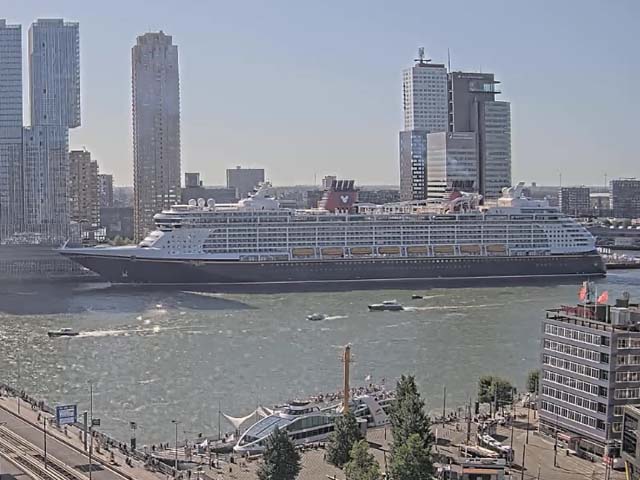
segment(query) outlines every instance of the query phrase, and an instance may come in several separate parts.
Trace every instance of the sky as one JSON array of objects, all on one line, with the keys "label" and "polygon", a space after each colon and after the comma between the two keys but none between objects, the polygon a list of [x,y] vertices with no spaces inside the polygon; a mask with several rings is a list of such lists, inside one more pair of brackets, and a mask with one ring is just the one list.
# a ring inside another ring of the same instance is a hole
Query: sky
[{"label": "sky", "polygon": [[182,171],[199,171],[205,184],[220,185],[225,183],[225,169],[238,165],[266,168],[266,177],[276,185],[310,184],[328,174],[356,180],[356,184],[397,184],[399,176],[398,133],[402,126],[402,70],[412,65],[418,47],[423,46],[432,61],[446,63],[449,49],[453,70],[493,72],[501,82],[499,98],[512,104],[512,180],[557,185],[562,175],[562,184],[604,184],[605,177],[640,176],[638,131],[640,106],[640,36],[636,33],[640,22],[640,3],[636,0],[545,0],[439,1],[325,0],[318,2],[295,0],[251,1],[183,0],[0,0],[0,13],[10,24],[22,23],[26,112],[27,28],[36,18],[62,18],[80,23],[82,126],[70,132],[71,148],[86,147],[99,162],[101,173],[113,173],[116,185],[132,184],[131,73],[130,51],[139,34],[163,29],[179,47],[180,66]]}]

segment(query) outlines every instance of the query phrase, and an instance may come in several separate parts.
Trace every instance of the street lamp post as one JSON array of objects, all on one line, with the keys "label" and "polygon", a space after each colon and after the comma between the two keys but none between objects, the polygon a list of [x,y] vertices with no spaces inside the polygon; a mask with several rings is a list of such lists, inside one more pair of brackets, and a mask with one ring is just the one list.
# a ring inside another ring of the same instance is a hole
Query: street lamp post
[{"label": "street lamp post", "polygon": [[89,480],[92,480],[92,462],[93,440],[93,435],[92,431],[93,423],[93,388],[92,381],[89,381],[90,393],[90,422],[89,431],[90,435],[89,456]]},{"label": "street lamp post", "polygon": [[45,471],[47,468],[47,418],[43,416],[43,439],[44,449],[43,447],[44,453],[44,465]]},{"label": "street lamp post", "polygon": [[171,421],[175,426],[175,475],[177,475],[178,469],[178,426],[179,422],[175,419]]}]

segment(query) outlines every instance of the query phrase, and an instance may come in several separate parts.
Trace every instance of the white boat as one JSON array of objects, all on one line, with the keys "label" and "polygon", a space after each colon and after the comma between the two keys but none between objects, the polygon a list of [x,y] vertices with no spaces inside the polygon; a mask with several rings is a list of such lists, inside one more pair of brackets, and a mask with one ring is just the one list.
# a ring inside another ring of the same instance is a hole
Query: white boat
[{"label": "white boat", "polygon": [[[270,435],[277,429],[284,429],[294,444],[299,445],[326,441],[333,430],[335,419],[342,414],[342,407],[336,405],[322,408],[309,402],[291,402],[267,417],[261,419],[247,429],[240,437],[233,451],[239,454],[254,454],[262,452]],[[381,426],[388,423],[387,413],[394,395],[379,392],[375,395],[366,395],[358,396],[350,402],[350,408],[359,420],[368,427]]]},{"label": "white boat", "polygon": [[325,319],[326,317],[326,315],[325,314],[317,313],[313,313],[307,316],[307,320],[312,321],[320,321]]},{"label": "white boat", "polygon": [[396,300],[386,300],[379,304],[372,304],[368,306],[370,311],[401,311],[405,308]]},{"label": "white boat", "polygon": [[72,336],[78,336],[79,332],[72,330],[74,329],[68,328],[61,328],[58,330],[48,331],[48,336],[51,337]]}]

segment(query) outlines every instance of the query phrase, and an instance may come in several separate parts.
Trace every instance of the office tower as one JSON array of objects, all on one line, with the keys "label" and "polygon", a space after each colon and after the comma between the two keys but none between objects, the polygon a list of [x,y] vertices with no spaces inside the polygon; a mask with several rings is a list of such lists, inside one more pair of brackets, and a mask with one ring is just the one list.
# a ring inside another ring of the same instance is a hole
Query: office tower
[{"label": "office tower", "polygon": [[468,192],[476,192],[479,179],[478,162],[477,135],[473,132],[440,132],[427,134],[427,152],[428,190],[427,194],[429,199],[440,200],[446,198],[446,192],[453,189]]},{"label": "office tower", "polygon": [[265,181],[264,169],[244,168],[238,166],[234,169],[227,169],[226,172],[227,188],[236,188],[236,196],[241,199],[247,197],[249,193],[253,192],[254,188]]},{"label": "office tower", "polygon": [[198,187],[202,186],[202,183],[200,179],[200,173],[198,172],[189,172],[184,174],[185,182],[185,188],[194,187]]},{"label": "office tower", "polygon": [[192,200],[204,199],[206,201],[213,199],[215,203],[235,203],[237,200],[235,188],[213,187],[207,187],[203,186],[203,182],[200,178],[200,172],[185,173],[185,185],[181,192],[181,204],[187,204]]},{"label": "office tower", "polygon": [[97,227],[99,223],[99,214],[100,202],[99,198],[98,165],[97,161],[91,159],[91,155],[89,151],[83,150],[74,150],[69,153],[70,174],[69,175],[69,190],[70,210],[71,220],[88,226],[93,226]]},{"label": "office tower", "polygon": [[427,133],[442,132],[448,130],[447,70],[443,64],[435,64],[424,57],[424,49],[420,47],[415,65],[403,71],[403,95],[404,129],[399,135],[400,185],[400,200],[421,200],[426,198]]},{"label": "office tower", "polygon": [[23,196],[22,185],[22,127],[23,123],[22,104],[22,42],[20,25],[7,25],[6,20],[0,19],[0,242],[21,229],[22,217],[22,200]]},{"label": "office tower", "polygon": [[604,455],[607,443],[620,439],[623,406],[640,402],[640,332],[636,329],[640,318],[640,307],[629,302],[628,295],[616,300],[616,306],[610,306],[602,299],[596,304],[596,296],[591,284],[585,290],[586,298],[581,304],[548,310],[542,324],[542,341],[539,409],[540,431],[559,436],[572,450]]},{"label": "office tower", "polygon": [[419,129],[400,131],[399,136],[400,179],[400,198],[402,201],[419,200],[427,199],[426,178],[427,154],[427,138],[428,130]]},{"label": "office tower", "polygon": [[31,124],[41,126],[45,125],[66,126],[71,129],[81,125],[80,89],[79,25],[80,24],[65,22],[61,19],[38,19],[29,30],[30,103],[31,111]]},{"label": "office tower", "polygon": [[588,187],[582,186],[580,187],[561,187],[559,193],[559,203],[562,212],[572,216],[588,215],[591,211],[591,205],[590,190]]},{"label": "office tower", "polygon": [[172,37],[161,32],[147,33],[138,37],[136,45],[132,47],[132,97],[134,176],[134,205],[135,235],[138,240],[143,238],[149,230],[154,229],[153,216],[179,201],[180,197],[181,162],[180,151],[180,109],[178,47],[172,43]]},{"label": "office tower", "polygon": [[69,232],[69,210],[68,183],[69,173],[68,128],[64,126],[32,126],[23,128],[24,230],[29,233],[33,234],[33,241],[37,243],[58,243],[66,240]]},{"label": "office tower", "polygon": [[113,185],[113,175],[109,174],[98,174],[98,192],[99,202],[100,208],[104,208],[113,207],[114,198]]},{"label": "office tower", "polygon": [[632,178],[612,180],[610,183],[610,189],[611,207],[613,215],[620,218],[640,218],[640,180]]},{"label": "office tower", "polygon": [[478,154],[478,181],[475,190],[488,199],[500,198],[503,187],[511,186],[511,125],[510,102],[495,101],[496,95],[500,93],[495,87],[499,82],[495,80],[494,74],[488,73],[451,72],[448,79],[449,99],[449,132],[477,132]]}]

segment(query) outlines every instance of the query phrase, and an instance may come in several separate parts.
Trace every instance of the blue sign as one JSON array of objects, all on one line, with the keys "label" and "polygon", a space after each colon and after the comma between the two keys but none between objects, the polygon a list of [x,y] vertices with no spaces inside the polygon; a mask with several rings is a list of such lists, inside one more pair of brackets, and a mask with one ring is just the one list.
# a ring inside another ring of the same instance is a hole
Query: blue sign
[{"label": "blue sign", "polygon": [[77,422],[77,405],[62,405],[60,406],[56,406],[56,421],[58,425],[73,424]]}]

